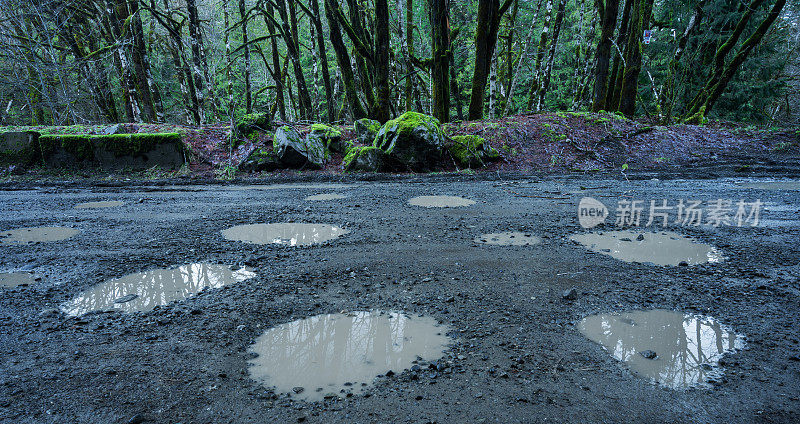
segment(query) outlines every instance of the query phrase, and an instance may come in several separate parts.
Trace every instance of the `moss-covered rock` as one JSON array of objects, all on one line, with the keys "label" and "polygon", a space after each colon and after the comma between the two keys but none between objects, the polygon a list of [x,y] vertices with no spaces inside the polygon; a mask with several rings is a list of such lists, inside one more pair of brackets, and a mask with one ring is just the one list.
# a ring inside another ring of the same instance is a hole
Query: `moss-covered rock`
[{"label": "moss-covered rock", "polygon": [[334,127],[322,124],[313,124],[307,137],[312,137],[320,139],[328,150],[343,153],[345,148],[342,144],[342,132]]},{"label": "moss-covered rock", "polygon": [[63,135],[53,134],[40,136],[38,141],[41,158],[44,164],[55,167],[98,166],[105,168],[147,168],[157,165],[164,167],[180,167],[185,161],[185,149],[179,133],[163,133],[161,134],[125,134],[103,135]]},{"label": "moss-covered rock", "polygon": [[241,117],[236,121],[235,128],[238,134],[245,136],[257,131],[270,131],[273,127],[271,117],[268,113],[254,113],[252,114],[248,114]]},{"label": "moss-covered rock", "polygon": [[38,155],[38,141],[40,133],[33,131],[9,131],[0,133],[0,163],[26,166],[34,162]]},{"label": "moss-covered rock", "polygon": [[296,168],[305,167],[317,169],[322,168],[327,158],[327,153],[324,145],[320,139],[315,137],[309,137],[303,138],[292,128],[288,126],[281,126],[276,131],[273,143],[273,150],[280,161],[285,167]]},{"label": "moss-covered rock", "polygon": [[228,142],[231,147],[237,147],[243,139],[247,139],[251,141],[255,141],[258,132],[266,132],[272,130],[274,126],[270,115],[266,113],[254,113],[242,116],[236,120],[233,130],[230,135]]},{"label": "moss-covered rock", "polygon": [[371,145],[381,128],[381,125],[379,121],[364,118],[354,121],[354,128],[356,139],[360,144],[367,145]]},{"label": "moss-covered rock", "polygon": [[452,136],[453,144],[448,147],[451,155],[458,165],[462,167],[484,167],[486,163],[500,159],[500,153],[481,137],[473,135],[466,135],[464,136]]},{"label": "moss-covered rock", "polygon": [[258,171],[271,171],[282,168],[281,162],[277,155],[273,151],[273,150],[266,147],[262,147],[260,148],[256,148],[239,167],[242,171],[260,172]]},{"label": "moss-covered rock", "polygon": [[370,172],[377,172],[384,171],[387,166],[386,153],[374,146],[360,146],[351,148],[343,161],[343,167],[345,171],[351,172],[355,171]]},{"label": "moss-covered rock", "polygon": [[372,145],[381,149],[394,160],[415,171],[424,171],[432,169],[441,159],[446,146],[446,138],[437,119],[430,116],[415,112],[407,112],[397,118],[389,121],[381,128]]}]

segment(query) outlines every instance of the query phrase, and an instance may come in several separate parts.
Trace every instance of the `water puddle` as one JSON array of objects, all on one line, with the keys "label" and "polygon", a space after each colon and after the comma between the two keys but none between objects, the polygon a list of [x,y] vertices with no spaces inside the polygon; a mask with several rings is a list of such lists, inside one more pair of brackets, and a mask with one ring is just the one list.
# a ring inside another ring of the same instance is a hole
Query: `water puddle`
[{"label": "water puddle", "polygon": [[331,193],[327,194],[322,194],[312,195],[305,198],[306,201],[322,201],[339,200],[344,199],[347,197],[340,194]]},{"label": "water puddle", "polygon": [[418,196],[411,199],[407,202],[411,205],[431,208],[460,207],[469,206],[475,204],[476,202],[472,200],[456,196]]},{"label": "water puddle", "polygon": [[68,239],[81,232],[77,229],[66,227],[31,227],[29,228],[20,228],[0,233],[0,244],[7,245],[17,245],[34,243],[39,242],[47,242],[60,241]]},{"label": "water puddle", "polygon": [[569,238],[583,245],[592,251],[605,254],[626,262],[650,263],[663,266],[676,266],[684,262],[688,265],[694,265],[704,263],[718,263],[725,259],[718,250],[710,245],[699,243],[692,238],[672,232],[642,232],[625,230],[595,233],[579,234],[574,235]]},{"label": "water puddle", "polygon": [[290,393],[293,397],[309,401],[321,401],[329,392],[338,395],[342,391],[358,394],[377,376],[392,371],[396,373],[411,367],[418,357],[428,361],[433,361],[442,357],[450,338],[446,337],[447,327],[439,324],[432,318],[396,313],[373,311],[342,314],[319,315],[277,326],[259,336],[249,350],[259,355],[249,363],[251,376],[266,386],[275,388],[277,392]]},{"label": "water puddle", "polygon": [[173,301],[186,299],[206,288],[216,288],[253,278],[257,274],[246,268],[234,268],[228,265],[223,265],[196,263],[169,269],[158,269],[128,275],[94,286],[69,302],[64,303],[60,308],[67,314],[77,316],[92,311],[118,310],[124,312],[148,311],[159,305],[165,305]]},{"label": "water puddle", "polygon": [[765,182],[755,182],[741,183],[737,185],[742,188],[765,190],[800,190],[800,181],[767,181]]},{"label": "water puddle", "polygon": [[349,230],[325,224],[307,223],[282,223],[280,224],[252,224],[235,226],[222,231],[223,237],[229,240],[261,245],[268,244],[283,244],[293,246],[305,246],[322,243],[335,239],[350,232]]},{"label": "water puddle", "polygon": [[98,201],[94,202],[77,203],[75,206],[76,209],[84,209],[105,208],[118,207],[124,205],[124,201]]},{"label": "water puddle", "polygon": [[35,278],[32,274],[25,272],[4,272],[0,274],[0,287],[9,288],[13,288],[25,285],[31,285],[35,282]]},{"label": "water puddle", "polygon": [[623,362],[636,374],[669,388],[678,389],[693,387],[708,387],[710,382],[719,379],[723,372],[718,363],[723,355],[744,348],[744,335],[737,334],[713,318],[665,310],[651,310],[629,312],[617,314],[603,314],[586,317],[577,325],[582,334],[601,345],[616,359]]},{"label": "water puddle", "polygon": [[541,239],[528,233],[516,232],[502,232],[498,233],[494,233],[484,234],[475,238],[475,242],[493,245],[510,246],[522,246],[540,244]]}]

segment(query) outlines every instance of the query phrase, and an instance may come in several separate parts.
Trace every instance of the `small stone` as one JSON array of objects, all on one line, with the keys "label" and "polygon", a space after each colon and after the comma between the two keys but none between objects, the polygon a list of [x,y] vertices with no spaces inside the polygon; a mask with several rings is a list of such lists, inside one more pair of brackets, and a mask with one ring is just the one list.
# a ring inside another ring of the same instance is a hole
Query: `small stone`
[{"label": "small stone", "polygon": [[574,287],[564,291],[562,295],[562,298],[566,300],[573,300],[577,299],[578,296],[577,291]]},{"label": "small stone", "polygon": [[302,393],[305,389],[303,387],[299,387],[299,386],[297,387],[293,387],[292,391],[297,394],[298,394]]},{"label": "small stone", "polygon": [[639,352],[640,355],[645,358],[651,360],[656,358],[657,357],[657,353],[651,350],[647,350]]},{"label": "small stone", "polygon": [[687,261],[680,261],[678,265],[684,267],[689,265]]},{"label": "small stone", "polygon": [[643,241],[645,237],[643,236],[645,235],[641,234],[637,236],[636,240],[639,241]]},{"label": "small stone", "polygon": [[120,304],[121,303],[125,303],[133,300],[139,297],[137,294],[130,294],[123,296],[114,300],[114,303]]},{"label": "small stone", "polygon": [[144,417],[140,414],[136,414],[127,421],[127,424],[140,424],[144,422],[146,422],[145,421]]}]

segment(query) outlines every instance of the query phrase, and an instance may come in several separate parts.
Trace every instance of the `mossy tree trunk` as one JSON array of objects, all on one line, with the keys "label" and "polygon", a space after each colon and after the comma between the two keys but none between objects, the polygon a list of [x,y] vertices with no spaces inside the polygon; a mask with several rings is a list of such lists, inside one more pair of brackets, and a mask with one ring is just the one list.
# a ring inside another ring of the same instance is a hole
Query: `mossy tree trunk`
[{"label": "mossy tree trunk", "polygon": [[375,119],[382,123],[386,122],[390,119],[391,95],[389,76],[390,70],[390,28],[388,4],[387,0],[375,0],[375,24],[374,28],[375,38],[375,81],[377,88],[377,94],[376,105],[374,115]]},{"label": "mossy tree trunk", "polygon": [[611,38],[615,32],[619,4],[619,0],[597,0],[596,3],[601,26],[600,37],[596,50],[595,59],[595,78],[592,107],[592,111],[597,112],[606,108],[606,95],[608,87],[609,67],[612,42]]},{"label": "mossy tree trunk", "polygon": [[448,0],[429,0],[430,19],[432,43],[432,59],[431,63],[432,85],[432,114],[442,123],[449,122],[450,102],[449,69],[449,51],[450,45],[449,36],[450,34]]},{"label": "mossy tree trunk", "polygon": [[718,73],[716,71],[706,84],[702,92],[702,96],[693,106],[686,115],[687,122],[699,123],[713,108],[716,102],[723,93],[736,73],[752,51],[761,41],[782,11],[786,3],[786,0],[777,0],[770,11],[751,36],[746,40],[739,47],[733,59]]},{"label": "mossy tree trunk", "polygon": [[323,0],[324,7],[329,26],[329,30],[330,40],[336,56],[344,87],[346,102],[354,119],[367,118],[367,113],[358,96],[353,68],[348,50],[343,40],[336,9],[335,0]]},{"label": "mossy tree trunk", "polygon": [[546,94],[549,87],[556,49],[560,35],[563,20],[565,13],[566,0],[560,0],[555,22],[552,40],[547,60],[543,74],[540,81],[537,93],[536,107],[535,110],[540,112],[544,107],[544,103]]},{"label": "mossy tree trunk", "polygon": [[253,111],[252,86],[251,79],[251,62],[250,47],[248,44],[248,27],[249,15],[245,5],[245,0],[238,0],[238,7],[240,18],[242,37],[244,64],[243,73],[245,85],[245,94],[244,92],[246,113],[250,115]]},{"label": "mossy tree trunk", "polygon": [[652,11],[653,0],[635,0],[631,12],[631,19],[628,37],[625,50],[625,67],[622,77],[622,88],[620,92],[620,100],[618,110],[626,116],[630,117],[635,114],[639,77],[642,67],[642,36],[644,28],[649,25],[649,18]]},{"label": "mossy tree trunk", "polygon": [[[507,0],[501,5],[499,0],[480,0],[478,6],[478,12],[475,36],[475,58],[468,116],[468,120],[477,120],[483,117],[486,88],[495,51],[501,18],[512,4],[513,0]],[[431,15],[433,27],[433,9]]]},{"label": "mossy tree trunk", "polygon": [[534,62],[533,79],[528,91],[525,109],[530,111],[533,107],[539,87],[542,69],[542,65],[549,41],[550,31],[550,23],[552,18],[553,0],[547,0],[547,3],[545,11],[545,19],[539,40],[536,57]]},{"label": "mossy tree trunk", "polygon": [[630,31],[631,11],[632,5],[638,0],[626,0],[624,4],[621,20],[619,24],[619,28],[615,43],[612,43],[611,55],[613,58],[613,62],[609,79],[605,102],[607,111],[616,111],[618,107],[622,88],[622,76],[625,68],[623,56]]},{"label": "mossy tree trunk", "polygon": [[318,0],[310,0],[311,9],[314,16],[312,17],[316,35],[316,40],[312,40],[312,42],[316,41],[319,54],[321,70],[326,99],[326,109],[327,119],[330,123],[336,120],[334,99],[329,69],[329,66],[325,44],[325,39],[319,7]]}]

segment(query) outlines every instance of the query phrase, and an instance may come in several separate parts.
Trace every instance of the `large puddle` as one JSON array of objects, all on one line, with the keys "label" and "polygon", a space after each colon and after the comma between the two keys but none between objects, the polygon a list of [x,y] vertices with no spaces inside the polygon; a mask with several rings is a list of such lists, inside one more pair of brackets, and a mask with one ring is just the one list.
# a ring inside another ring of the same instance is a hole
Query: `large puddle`
[{"label": "large puddle", "polygon": [[650,310],[629,312],[617,314],[603,314],[586,317],[578,325],[579,330],[588,338],[600,344],[616,359],[623,362],[636,374],[673,389],[708,386],[710,381],[720,378],[723,370],[717,364],[723,355],[744,347],[744,336],[737,334],[711,317],[681,313],[667,310]]},{"label": "large puddle", "polygon": [[516,232],[502,232],[498,233],[494,233],[484,234],[475,238],[475,242],[493,245],[510,246],[523,246],[539,244],[541,239],[528,233]]},{"label": "large puddle", "polygon": [[331,193],[326,194],[322,194],[312,195],[305,198],[306,201],[326,201],[346,199],[346,196],[339,194]]},{"label": "large puddle", "polygon": [[25,272],[2,272],[0,275],[0,287],[8,288],[12,288],[17,287],[23,285],[29,285],[34,284],[35,278],[32,274]]},{"label": "large puddle", "polygon": [[165,305],[173,301],[186,299],[206,288],[216,288],[253,278],[257,274],[246,268],[235,269],[227,265],[195,263],[170,269],[158,269],[132,274],[100,284],[91,288],[72,300],[63,304],[60,308],[67,314],[77,316],[92,311],[118,310],[123,312],[148,311],[159,305]]},{"label": "large puddle", "polygon": [[441,358],[450,338],[446,337],[447,327],[436,323],[433,318],[394,313],[374,311],[343,314],[321,315],[280,325],[267,331],[257,338],[250,350],[258,355],[250,364],[250,373],[254,379],[282,393],[291,393],[294,397],[310,401],[322,400],[329,392],[338,395],[343,391],[358,394],[376,377],[391,370],[396,373],[411,367],[418,358],[431,361]]},{"label": "large puddle", "polygon": [[738,187],[743,188],[765,190],[800,190],[800,181],[768,181],[764,182],[756,182],[740,183]]},{"label": "large puddle", "polygon": [[305,246],[322,243],[339,237],[350,232],[349,230],[326,224],[306,223],[281,223],[279,224],[252,224],[235,226],[222,231],[223,237],[230,240],[262,245],[267,244],[283,244],[293,246]]},{"label": "large puddle", "polygon": [[431,208],[458,207],[470,206],[476,203],[475,201],[457,196],[447,196],[444,195],[440,196],[420,196],[412,198],[408,202],[410,205]]},{"label": "large puddle", "polygon": [[628,262],[650,263],[663,266],[678,265],[684,262],[688,265],[694,265],[704,263],[718,263],[725,259],[718,250],[710,245],[699,243],[692,238],[672,232],[660,232],[656,233],[624,230],[597,233],[577,234],[569,238],[596,252],[606,254],[620,260]]},{"label": "large puddle", "polygon": [[105,208],[118,207],[124,205],[124,201],[98,201],[94,202],[89,202],[79,203],[75,205],[75,209],[86,209]]},{"label": "large puddle", "polygon": [[47,242],[60,241],[68,239],[81,232],[77,229],[66,227],[31,227],[29,228],[20,228],[0,233],[0,244],[9,245],[16,245],[40,242]]},{"label": "large puddle", "polygon": [[172,191],[237,191],[260,190],[275,190],[298,189],[333,190],[352,188],[357,185],[352,184],[330,183],[319,183],[315,184],[303,183],[292,183],[288,184],[238,185],[171,185],[157,188]]}]

